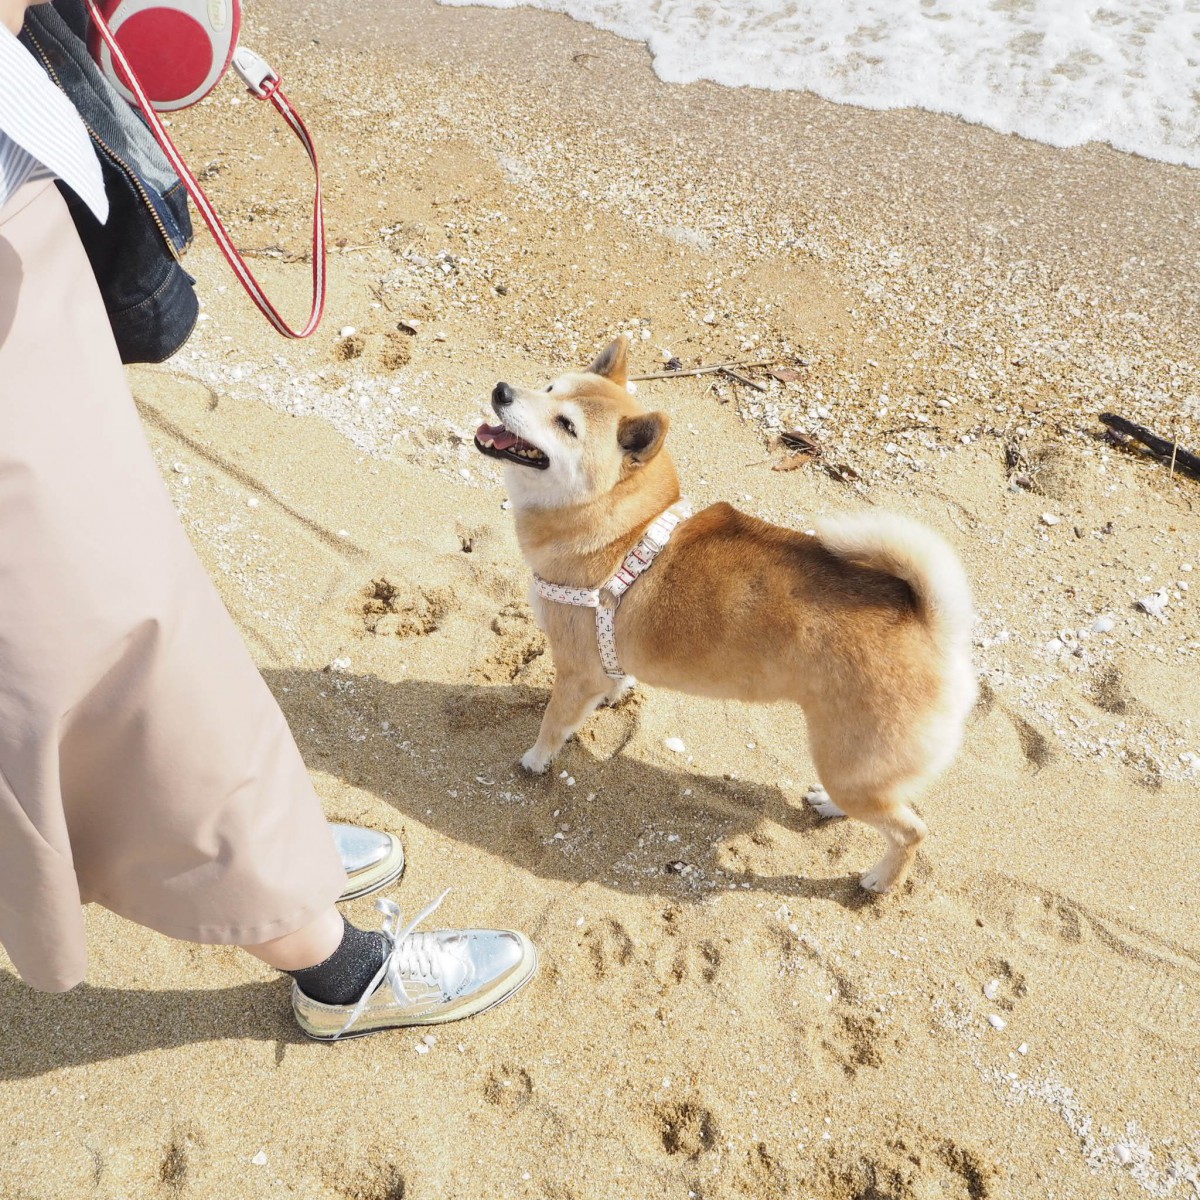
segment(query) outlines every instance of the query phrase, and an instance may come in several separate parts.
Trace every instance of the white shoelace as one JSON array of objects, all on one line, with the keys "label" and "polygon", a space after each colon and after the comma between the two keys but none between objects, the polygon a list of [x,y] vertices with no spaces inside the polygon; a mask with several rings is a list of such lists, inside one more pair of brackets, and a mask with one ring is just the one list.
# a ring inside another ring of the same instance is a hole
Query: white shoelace
[{"label": "white shoelace", "polygon": [[449,887],[402,929],[403,917],[399,906],[389,899],[378,898],[374,905],[384,916],[382,934],[391,947],[378,971],[364,991],[345,1024],[334,1036],[334,1041],[347,1032],[362,1015],[371,997],[386,977],[398,1002],[405,1006],[413,1003],[404,985],[404,977],[416,978],[435,986],[441,986],[440,949],[433,934],[414,934],[414,929],[438,908],[449,892]]}]

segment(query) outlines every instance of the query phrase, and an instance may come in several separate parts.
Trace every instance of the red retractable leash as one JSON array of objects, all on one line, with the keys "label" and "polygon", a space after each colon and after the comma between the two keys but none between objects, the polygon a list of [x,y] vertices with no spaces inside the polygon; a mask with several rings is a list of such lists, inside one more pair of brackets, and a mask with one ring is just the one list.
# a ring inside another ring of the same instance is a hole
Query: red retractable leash
[{"label": "red retractable leash", "polygon": [[[283,93],[279,75],[258,55],[244,46],[235,50],[241,15],[236,0],[227,15],[222,37],[231,55],[224,60],[210,52],[174,61],[161,75],[163,96],[152,101],[106,16],[117,14],[126,19],[116,26],[121,32],[127,20],[129,47],[140,61],[160,61],[169,39],[150,21],[165,12],[181,33],[195,33],[191,26],[199,24],[190,16],[130,0],[104,0],[105,14],[97,0],[85,0],[95,31],[92,53],[116,87],[130,94],[143,113],[155,137],[182,182],[236,276],[257,307],[281,336],[305,339],[317,329],[323,316],[326,296],[326,245],[320,172],[316,151],[308,130]],[[312,255],[313,300],[308,321],[300,331],[294,330],[280,315],[241,256],[215,210],[164,127],[155,109],[172,110],[197,102],[214,87],[230,64],[256,99],[269,101],[293,130],[309,157],[315,174]],[[225,14],[225,5],[202,0],[205,17],[216,10]],[[123,8],[135,10],[130,14],[118,12]]]}]

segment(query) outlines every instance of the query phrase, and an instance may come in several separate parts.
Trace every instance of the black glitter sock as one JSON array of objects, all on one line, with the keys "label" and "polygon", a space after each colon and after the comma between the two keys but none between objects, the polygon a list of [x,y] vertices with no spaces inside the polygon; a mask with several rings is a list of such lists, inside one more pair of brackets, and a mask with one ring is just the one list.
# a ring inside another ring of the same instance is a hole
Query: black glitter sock
[{"label": "black glitter sock", "polygon": [[321,1003],[342,1005],[356,1003],[383,963],[385,956],[385,941],[381,933],[361,930],[344,919],[343,938],[336,951],[323,962],[312,967],[287,972],[297,983],[305,995]]}]

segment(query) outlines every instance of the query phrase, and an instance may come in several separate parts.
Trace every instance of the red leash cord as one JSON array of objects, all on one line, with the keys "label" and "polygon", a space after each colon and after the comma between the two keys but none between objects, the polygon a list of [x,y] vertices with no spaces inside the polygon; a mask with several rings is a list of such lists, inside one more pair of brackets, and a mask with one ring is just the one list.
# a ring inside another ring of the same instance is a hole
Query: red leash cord
[{"label": "red leash cord", "polygon": [[262,58],[247,48],[238,48],[231,64],[256,99],[269,101],[292,129],[309,156],[315,175],[312,255],[313,299],[308,321],[300,331],[294,330],[278,312],[236,248],[229,234],[202,188],[171,139],[128,62],[117,40],[99,11],[96,0],[86,0],[92,21],[124,75],[126,85],[134,95],[157,141],[184,185],[233,271],[250,297],[271,324],[281,335],[292,338],[306,338],[316,330],[323,316],[326,297],[326,246],[320,173],[315,147],[308,130],[283,93],[279,76]]}]

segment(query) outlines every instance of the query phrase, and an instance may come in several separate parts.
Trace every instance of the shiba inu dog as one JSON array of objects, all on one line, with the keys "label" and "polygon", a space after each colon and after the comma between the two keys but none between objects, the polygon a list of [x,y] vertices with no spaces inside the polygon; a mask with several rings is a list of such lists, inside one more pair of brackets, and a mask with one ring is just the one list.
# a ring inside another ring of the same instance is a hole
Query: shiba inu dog
[{"label": "shiba inu dog", "polygon": [[968,581],[956,554],[937,533],[907,518],[875,512],[819,520],[815,537],[772,525],[719,503],[683,520],[677,472],[665,448],[668,416],[643,410],[626,389],[627,343],[619,338],[585,371],[565,374],[540,391],[498,382],[491,402],[501,424],[480,426],[475,439],[478,450],[503,461],[522,553],[535,573],[534,612],[551,645],[557,675],[536,743],[522,758],[524,768],[539,774],[601,701],[617,699],[637,679],[692,694],[759,702],[794,701],[805,713],[811,752],[823,789],[809,799],[820,816],[850,815],[875,828],[887,842],[884,856],[860,880],[867,891],[886,892],[902,881],[928,829],[910,805],[954,758],[978,690],[968,651],[973,609]]}]

